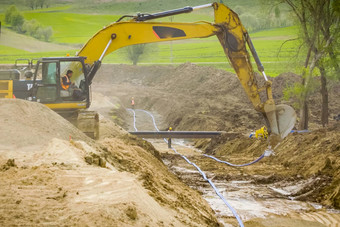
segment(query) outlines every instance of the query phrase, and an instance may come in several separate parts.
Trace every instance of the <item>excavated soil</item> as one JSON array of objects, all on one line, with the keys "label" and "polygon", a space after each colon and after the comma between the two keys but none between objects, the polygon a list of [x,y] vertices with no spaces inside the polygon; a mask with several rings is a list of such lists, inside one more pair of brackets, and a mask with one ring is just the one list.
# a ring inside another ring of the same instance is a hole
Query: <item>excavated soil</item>
[{"label": "excavated soil", "polygon": [[[199,140],[194,142],[195,146],[204,152],[233,163],[243,163],[251,161],[260,156],[264,151],[267,145],[265,141],[247,138],[251,131],[264,125],[262,116],[254,111],[235,74],[230,73],[211,67],[202,67],[189,63],[179,66],[147,66],[103,65],[95,79],[93,90],[111,98],[119,98],[122,104],[121,113],[129,105],[131,97],[135,99],[137,108],[145,109],[153,112],[161,130],[171,126],[177,130],[223,130],[229,132],[234,132],[233,137],[227,137],[214,140]],[[272,221],[267,222],[259,217],[254,217],[246,222],[250,226],[307,226],[319,223],[328,226],[335,226],[340,220],[337,211],[319,210],[323,205],[323,209],[339,208],[339,178],[340,174],[339,155],[340,134],[339,125],[331,118],[340,112],[340,94],[339,83],[330,84],[329,97],[330,119],[330,127],[323,130],[319,123],[319,111],[321,104],[319,92],[314,93],[310,99],[311,127],[312,132],[304,134],[295,133],[288,136],[277,148],[274,156],[266,158],[258,164],[240,169],[232,168],[201,156],[192,154],[193,149],[187,153],[202,169],[210,174],[214,180],[221,181],[226,185],[235,183],[237,186],[229,188],[235,193],[242,192],[243,187],[255,189],[246,192],[256,196],[255,198],[273,199],[272,207],[270,200],[267,205],[261,204],[275,211],[276,206],[283,206],[291,201],[305,201],[307,207],[304,213],[296,211],[289,213],[288,219],[279,219],[288,214],[282,212]],[[200,176],[189,174],[193,169],[189,168],[184,160],[168,151],[160,153],[162,158],[169,168],[187,184],[203,193],[208,186],[203,186],[199,182]],[[294,100],[288,101],[282,100],[284,87],[300,81],[299,76],[291,73],[286,73],[272,79],[273,83],[273,93],[277,103],[294,104]],[[152,130],[152,124],[143,122],[144,118],[137,114],[137,128],[144,130]],[[125,128],[132,130],[132,115],[125,113]],[[270,188],[270,194],[261,195],[261,188]],[[275,205],[275,199],[282,199],[283,203]],[[299,223],[297,219],[303,219],[309,223]],[[239,181],[248,181],[243,186]],[[192,144],[188,140],[184,143]],[[317,209],[313,208],[315,202]],[[295,219],[295,223],[289,221]]]},{"label": "excavated soil", "polygon": [[[125,107],[129,107],[131,97],[135,98],[137,108],[152,110],[161,115],[167,124],[178,130],[188,129],[193,130],[222,130],[230,132],[236,132],[249,133],[252,129],[256,129],[264,125],[263,116],[254,110],[239,81],[235,74],[211,67],[204,67],[189,63],[178,66],[141,66],[119,65],[103,65],[99,71],[94,81],[93,89],[111,97],[118,97]],[[273,82],[273,95],[277,102],[293,105],[295,101],[291,100],[289,102],[282,100],[284,88],[295,83],[300,81],[300,77],[292,73],[284,73],[274,78],[270,78]],[[335,84],[330,82],[329,98],[330,122],[333,123],[333,116],[340,114],[340,83]],[[320,128],[320,113],[321,101],[319,93],[317,91],[311,98],[309,103],[311,111],[311,128],[314,129]],[[265,80],[257,75],[258,84],[261,86]]]},{"label": "excavated soil", "polygon": [[[340,189],[339,185],[340,179],[340,125],[335,125],[333,128],[317,130],[309,133],[301,134],[295,133],[291,134],[279,144],[275,151],[275,155],[267,158],[258,165],[254,166],[246,167],[241,170],[218,164],[214,166],[212,160],[206,159],[196,160],[205,167],[213,167],[208,171],[213,171],[219,177],[225,177],[226,172],[234,176],[241,177],[245,175],[250,179],[254,176],[263,175],[264,177],[255,177],[253,182],[261,184],[268,184],[278,182],[276,186],[282,189],[286,197],[296,200],[318,202],[328,207],[340,208]],[[197,145],[208,153],[221,159],[236,163],[244,163],[255,158],[260,156],[266,148],[266,142],[242,137],[228,141],[222,138],[220,141],[198,143]],[[291,186],[301,183],[301,188],[296,188]],[[304,185],[303,181],[308,181]]]},{"label": "excavated soil", "polygon": [[[212,226],[219,226],[213,211],[199,193],[191,189],[183,183],[173,174],[168,171],[166,166],[160,161],[158,152],[148,143],[130,136],[121,128],[111,121],[101,116],[101,127],[102,139],[96,142],[90,139],[63,118],[41,104],[18,100],[10,100],[0,99],[0,123],[1,127],[0,168],[0,226],[57,226],[61,225],[74,226]],[[110,102],[106,102],[113,109],[116,105]],[[94,104],[98,97],[102,103],[100,96],[94,95]]]}]

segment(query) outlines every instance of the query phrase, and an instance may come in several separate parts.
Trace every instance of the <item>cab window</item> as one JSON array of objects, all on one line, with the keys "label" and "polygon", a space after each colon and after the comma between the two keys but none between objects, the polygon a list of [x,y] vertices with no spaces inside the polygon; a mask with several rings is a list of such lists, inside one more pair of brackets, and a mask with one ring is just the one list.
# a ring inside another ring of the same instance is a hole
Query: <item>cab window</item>
[{"label": "cab window", "polygon": [[45,84],[56,84],[57,74],[57,64],[56,62],[53,62],[49,63],[45,63],[43,64],[42,75],[42,83]]},{"label": "cab window", "polygon": [[60,64],[60,77],[61,77],[65,76],[68,70],[72,70],[73,72],[73,74],[71,80],[78,88],[82,88],[82,84],[85,80],[82,64],[80,61],[69,61],[71,62],[65,61],[61,61]]}]

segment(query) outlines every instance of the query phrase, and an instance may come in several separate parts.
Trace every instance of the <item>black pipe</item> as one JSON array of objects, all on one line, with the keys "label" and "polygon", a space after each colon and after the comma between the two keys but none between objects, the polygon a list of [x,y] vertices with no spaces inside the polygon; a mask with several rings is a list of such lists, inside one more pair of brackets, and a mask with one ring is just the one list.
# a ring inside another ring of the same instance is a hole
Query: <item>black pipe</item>
[{"label": "black pipe", "polygon": [[191,7],[186,7],[182,8],[168,11],[161,12],[153,14],[138,14],[136,18],[134,19],[137,21],[143,21],[160,18],[164,17],[171,16],[179,14],[188,13],[193,11],[193,8]]},{"label": "black pipe", "polygon": [[212,138],[220,136],[223,134],[226,134],[226,132],[220,131],[157,131],[159,132],[151,131],[138,131],[136,132],[128,132],[131,134],[144,138]]}]

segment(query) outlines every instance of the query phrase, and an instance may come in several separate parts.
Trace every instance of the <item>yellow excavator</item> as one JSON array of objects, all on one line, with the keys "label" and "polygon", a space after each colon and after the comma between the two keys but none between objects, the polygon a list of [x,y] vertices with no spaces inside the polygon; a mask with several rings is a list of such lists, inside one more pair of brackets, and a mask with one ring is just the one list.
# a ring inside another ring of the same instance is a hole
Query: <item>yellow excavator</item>
[{"label": "yellow excavator", "polygon": [[[78,120],[78,127],[93,137],[98,137],[98,114],[86,110],[91,104],[91,96],[90,87],[93,79],[101,65],[103,57],[120,48],[132,45],[197,38],[204,38],[216,35],[230,63],[233,67],[245,91],[256,110],[262,113],[266,121],[270,133],[284,139],[294,126],[296,119],[295,111],[288,105],[275,105],[272,95],[271,82],[267,77],[247,31],[242,24],[237,14],[223,4],[217,2],[193,7],[188,7],[152,14],[138,14],[134,16],[126,15],[96,33],[82,48],[75,57],[40,58],[37,62],[31,85],[26,86],[30,89],[21,98],[16,93],[15,85],[13,91],[15,97],[40,102],[59,113],[75,115]],[[212,8],[214,12],[214,23],[202,21],[193,23],[161,22],[155,19],[196,11],[205,8]],[[71,94],[64,92],[61,86],[61,78],[65,75],[67,70],[73,70],[73,75],[71,79],[84,95],[82,100],[74,100]],[[262,87],[258,86],[252,66],[250,56],[247,50],[247,45],[256,63],[258,70],[263,76],[266,84]],[[260,92],[265,92],[265,98],[261,101]]]}]

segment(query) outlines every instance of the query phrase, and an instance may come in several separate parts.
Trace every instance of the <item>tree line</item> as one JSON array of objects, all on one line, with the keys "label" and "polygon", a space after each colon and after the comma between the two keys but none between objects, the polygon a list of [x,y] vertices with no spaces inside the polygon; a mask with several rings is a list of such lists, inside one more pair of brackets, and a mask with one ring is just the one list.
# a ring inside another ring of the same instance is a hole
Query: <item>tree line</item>
[{"label": "tree line", "polygon": [[45,8],[49,8],[50,4],[51,4],[51,0],[25,0],[25,2],[26,6],[27,6],[33,10],[40,8],[41,8],[41,9],[45,7]]}]

